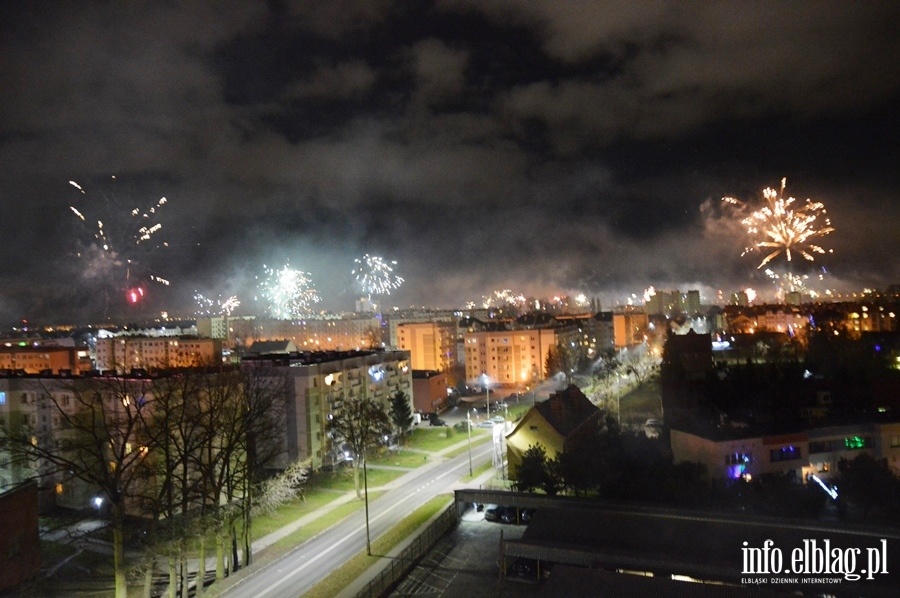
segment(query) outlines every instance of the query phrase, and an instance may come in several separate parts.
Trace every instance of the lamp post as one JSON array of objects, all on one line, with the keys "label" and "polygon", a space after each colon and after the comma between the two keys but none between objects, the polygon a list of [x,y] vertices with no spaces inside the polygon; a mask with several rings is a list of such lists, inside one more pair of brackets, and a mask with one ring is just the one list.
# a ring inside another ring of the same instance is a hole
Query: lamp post
[{"label": "lamp post", "polygon": [[486,414],[487,419],[490,419],[490,403],[488,377],[486,373],[483,373],[483,379],[485,387],[486,393],[486,402],[487,416]]},{"label": "lamp post", "polygon": [[471,479],[473,475],[472,459],[471,446],[471,428],[472,424],[471,420],[470,413],[467,408],[466,414],[467,416],[468,444],[469,475]]},{"label": "lamp post", "polygon": [[367,555],[372,556],[371,549],[369,519],[369,505],[368,500],[367,477],[367,469],[366,448],[364,445],[363,450],[363,459],[364,481],[365,516],[366,522],[366,539]]}]

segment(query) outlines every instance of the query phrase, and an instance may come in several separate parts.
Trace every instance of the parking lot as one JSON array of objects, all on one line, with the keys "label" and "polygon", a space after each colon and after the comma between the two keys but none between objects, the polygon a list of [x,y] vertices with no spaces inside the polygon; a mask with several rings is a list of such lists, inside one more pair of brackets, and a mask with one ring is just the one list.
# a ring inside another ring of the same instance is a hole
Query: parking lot
[{"label": "parking lot", "polygon": [[537,594],[538,586],[511,580],[501,581],[498,559],[501,529],[506,539],[519,539],[527,526],[508,523],[485,521],[485,511],[479,512],[470,508],[463,515],[458,527],[443,538],[423,559],[390,596],[396,597],[409,596],[425,596],[508,597],[533,596]]}]

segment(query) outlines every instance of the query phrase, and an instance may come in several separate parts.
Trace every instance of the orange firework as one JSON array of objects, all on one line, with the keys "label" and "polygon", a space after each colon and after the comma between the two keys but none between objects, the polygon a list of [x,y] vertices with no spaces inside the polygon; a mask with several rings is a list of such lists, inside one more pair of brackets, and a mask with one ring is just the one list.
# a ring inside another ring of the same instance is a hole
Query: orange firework
[{"label": "orange firework", "polygon": [[[814,261],[814,255],[830,252],[816,243],[818,239],[834,231],[828,218],[823,204],[808,199],[801,205],[795,205],[797,200],[793,197],[783,198],[787,178],[783,178],[779,192],[769,187],[763,191],[764,206],[740,220],[753,240],[742,252],[742,256],[757,250],[769,251],[756,268],[761,268],[781,254],[790,262],[795,251],[807,260]],[[726,197],[722,200],[742,211],[750,211],[750,206],[732,197]]]}]

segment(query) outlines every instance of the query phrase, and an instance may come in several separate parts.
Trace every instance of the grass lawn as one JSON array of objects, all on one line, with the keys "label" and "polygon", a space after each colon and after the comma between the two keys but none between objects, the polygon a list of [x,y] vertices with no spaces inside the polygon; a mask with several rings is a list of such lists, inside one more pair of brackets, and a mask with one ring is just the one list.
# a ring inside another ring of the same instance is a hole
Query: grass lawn
[{"label": "grass lawn", "polygon": [[488,461],[476,468],[474,468],[472,477],[467,475],[461,478],[460,481],[465,482],[470,482],[479,476],[492,468],[493,466],[491,461]]},{"label": "grass lawn", "polygon": [[[467,440],[467,433],[455,431],[450,427],[419,427],[408,437],[407,444],[408,447],[431,452],[436,452],[463,441]],[[486,429],[473,428],[472,432],[473,440],[478,436],[488,434]]]},{"label": "grass lawn", "polygon": [[[476,435],[473,429],[472,448],[474,448],[490,440],[489,436],[486,432],[482,434]],[[443,454],[444,458],[451,458],[468,451],[468,444]]]},{"label": "grass lawn", "polygon": [[517,405],[510,405],[508,409],[508,417],[509,421],[517,422],[526,412],[532,408],[532,404],[523,404],[521,403]]},{"label": "grass lawn", "polygon": [[413,468],[418,467],[424,464],[429,460],[427,455],[417,452],[409,451],[402,448],[394,453],[386,453],[376,458],[369,459],[370,464],[395,466]]},{"label": "grass lawn", "polygon": [[[295,532],[278,541],[274,546],[281,549],[291,549],[331,527],[356,511],[364,508],[364,501],[355,499],[347,503],[339,506],[329,512],[324,514]],[[369,491],[369,500],[374,501],[384,493]]]},{"label": "grass lawn", "polygon": [[[373,555],[386,555],[396,546],[437,513],[448,505],[450,498],[447,494],[434,498],[408,516],[382,536],[374,541],[371,546]],[[361,552],[352,558],[315,586],[305,596],[316,598],[331,598],[339,593],[376,562],[377,556],[368,557],[365,552]]]},{"label": "grass lawn", "polygon": [[[322,472],[318,473],[310,480],[311,485],[319,489],[326,489],[344,491],[351,491],[355,490],[353,470],[350,466],[334,472]],[[403,475],[403,471],[368,469],[368,485],[370,488],[380,486],[388,483]],[[363,487],[363,471],[360,467],[359,475],[360,487]]]},{"label": "grass lawn", "polygon": [[298,498],[281,507],[273,513],[254,517],[253,522],[253,535],[258,538],[266,535],[289,524],[312,511],[340,498],[338,494],[330,491],[313,488],[307,492],[305,501]]},{"label": "grass lawn", "polygon": [[643,423],[646,419],[653,418],[661,419],[661,391],[658,379],[650,379],[621,398],[620,402],[621,418],[623,422]]}]

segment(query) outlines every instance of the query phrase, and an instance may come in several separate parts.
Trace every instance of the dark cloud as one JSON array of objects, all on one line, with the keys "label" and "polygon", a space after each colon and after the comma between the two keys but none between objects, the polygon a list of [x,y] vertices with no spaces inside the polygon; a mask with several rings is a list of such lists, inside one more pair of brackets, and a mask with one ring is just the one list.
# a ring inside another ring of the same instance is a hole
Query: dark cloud
[{"label": "dark cloud", "polygon": [[125,4],[10,3],[0,33],[0,143],[3,256],[0,316],[65,317],[102,313],[106,300],[73,254],[78,231],[69,208],[78,193],[67,181],[77,180],[92,195],[113,175],[128,188],[121,209],[170,198],[162,223],[170,248],[146,266],[174,281],[170,288],[154,288],[147,308],[187,312],[193,291],[241,294],[249,307],[262,265],[287,261],[313,274],[329,309],[349,309],[355,294],[349,274],[353,258],[368,251],[399,260],[406,283],[392,299],[398,304],[460,305],[500,286],[532,295],[584,291],[618,301],[649,286],[701,288],[706,294],[768,284],[740,252],[746,240],[736,221],[711,207],[725,194],[749,200],[787,175],[792,193],[825,201],[837,231],[826,239],[835,252],[821,260],[831,273],[822,286],[882,286],[899,280],[897,227],[891,225],[897,197],[898,8],[890,2],[791,4],[759,1],[735,11],[729,3],[605,2],[537,0],[328,2]]}]

